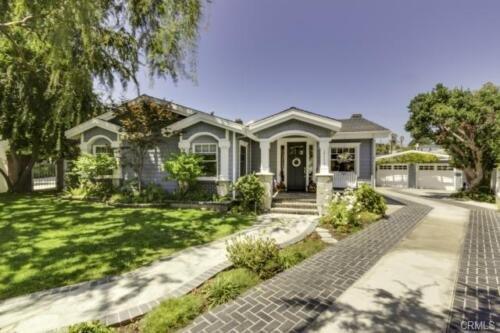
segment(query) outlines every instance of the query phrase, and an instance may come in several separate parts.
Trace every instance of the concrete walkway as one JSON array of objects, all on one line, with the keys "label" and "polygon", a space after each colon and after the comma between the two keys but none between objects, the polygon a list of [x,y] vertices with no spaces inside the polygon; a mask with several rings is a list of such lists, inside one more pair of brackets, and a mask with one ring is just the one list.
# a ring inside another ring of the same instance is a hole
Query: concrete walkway
[{"label": "concrete walkway", "polygon": [[379,192],[393,197],[408,200],[432,207],[430,212],[407,237],[391,250],[372,268],[339,297],[331,308],[323,313],[309,328],[308,332],[439,332],[446,331],[461,251],[470,211],[462,207],[451,206],[440,200],[431,200],[386,189]]},{"label": "concrete walkway", "polygon": [[[109,325],[133,318],[150,310],[163,299],[185,294],[212,276],[230,265],[226,258],[225,243],[227,238],[205,245],[186,249],[140,269],[123,275],[50,290],[6,300],[0,303],[0,332],[43,332],[53,330],[80,322],[98,319]],[[239,234],[256,235],[264,235],[274,238],[281,246],[299,241],[314,230],[317,223],[317,217],[290,216],[269,214],[261,216],[257,225]]]}]

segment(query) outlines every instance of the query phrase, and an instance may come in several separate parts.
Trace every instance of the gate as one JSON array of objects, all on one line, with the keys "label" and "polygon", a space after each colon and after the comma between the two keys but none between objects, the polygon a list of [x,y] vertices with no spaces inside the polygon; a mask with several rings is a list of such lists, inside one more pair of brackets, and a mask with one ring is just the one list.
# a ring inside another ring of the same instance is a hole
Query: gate
[{"label": "gate", "polygon": [[57,172],[56,163],[46,162],[41,162],[35,164],[32,170],[32,183],[33,191],[47,190],[56,189],[57,185]]}]

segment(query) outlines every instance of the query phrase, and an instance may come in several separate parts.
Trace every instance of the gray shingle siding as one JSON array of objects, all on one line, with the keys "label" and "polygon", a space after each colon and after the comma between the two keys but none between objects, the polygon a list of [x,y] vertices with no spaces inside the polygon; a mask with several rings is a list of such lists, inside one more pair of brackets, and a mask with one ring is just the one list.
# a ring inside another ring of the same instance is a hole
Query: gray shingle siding
[{"label": "gray shingle siding", "polygon": [[[150,150],[146,157],[143,172],[143,178],[145,183],[155,183],[161,186],[168,191],[172,191],[176,189],[177,185],[175,181],[169,180],[166,179],[167,173],[163,171],[163,163],[173,154],[179,153],[178,143],[179,141],[179,136],[172,136],[174,137],[164,138],[160,144],[154,149]],[[134,171],[128,166],[123,169],[123,175],[125,180],[136,178]],[[125,149],[124,154],[129,154]]]},{"label": "gray shingle siding", "polygon": [[299,130],[307,132],[315,135],[321,137],[329,137],[333,134],[331,131],[325,128],[311,124],[294,119],[289,120],[271,127],[267,128],[255,133],[256,136],[260,138],[270,138],[276,134],[291,130]]},{"label": "gray shingle siding", "polygon": [[260,171],[260,147],[259,143],[255,141],[251,141],[251,171],[257,173]]},{"label": "gray shingle siding", "polygon": [[203,132],[207,132],[213,134],[219,138],[225,138],[226,129],[225,131],[225,129],[209,124],[200,122],[184,129],[183,132],[183,139],[187,140],[188,139],[193,135]]},{"label": "gray shingle siding", "polygon": [[100,135],[104,136],[108,138],[112,141],[116,141],[118,137],[116,133],[109,131],[99,127],[94,127],[83,133],[84,137],[84,141],[86,142],[90,141],[93,137]]}]

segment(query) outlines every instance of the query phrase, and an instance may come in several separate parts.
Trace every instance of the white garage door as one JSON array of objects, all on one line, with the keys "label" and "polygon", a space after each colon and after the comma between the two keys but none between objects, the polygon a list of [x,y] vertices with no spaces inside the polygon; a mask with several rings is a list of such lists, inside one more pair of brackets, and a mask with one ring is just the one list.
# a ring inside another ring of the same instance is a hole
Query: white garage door
[{"label": "white garage door", "polygon": [[384,164],[382,165],[378,165],[377,170],[377,186],[392,187],[400,187],[404,188],[408,187],[408,164]]},{"label": "white garage door", "polygon": [[418,164],[416,172],[416,188],[431,189],[446,190],[451,191],[456,189],[455,180],[455,173],[454,168],[446,164]]}]

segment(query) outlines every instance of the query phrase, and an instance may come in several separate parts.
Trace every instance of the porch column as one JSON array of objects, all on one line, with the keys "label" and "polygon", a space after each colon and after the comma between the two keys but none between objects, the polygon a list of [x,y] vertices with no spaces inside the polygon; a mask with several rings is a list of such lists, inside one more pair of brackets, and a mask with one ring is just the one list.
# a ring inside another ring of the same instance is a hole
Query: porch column
[{"label": "porch column", "polygon": [[264,187],[264,193],[262,201],[262,207],[264,211],[270,210],[272,202],[273,188],[273,175],[270,171],[269,155],[270,153],[270,142],[267,140],[261,140],[260,143],[260,159],[261,163],[260,168],[260,172],[257,174]]},{"label": "porch column", "polygon": [[318,209],[319,215],[324,215],[326,211],[327,207],[330,202],[332,198],[333,188],[333,175],[330,171],[329,165],[330,159],[330,138],[322,138],[319,140],[320,156],[320,165],[319,172],[316,176],[317,182],[316,198],[316,202]]},{"label": "porch column", "polygon": [[229,175],[230,166],[229,163],[229,157],[230,141],[227,139],[222,139],[219,141],[220,155],[220,173],[216,184],[217,190],[217,194],[220,196],[225,196],[229,194],[229,192],[231,181]]},{"label": "porch column", "polygon": [[329,174],[330,146],[330,138],[322,138],[319,140],[320,156],[320,166],[319,173],[322,174]]},{"label": "porch column", "polygon": [[269,154],[270,156],[270,142],[266,140],[264,140],[260,142],[260,150],[261,158],[260,173],[270,173]]}]

